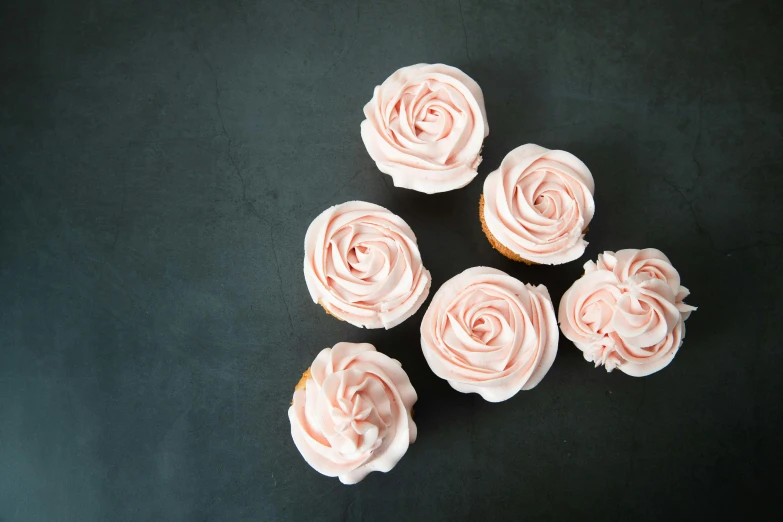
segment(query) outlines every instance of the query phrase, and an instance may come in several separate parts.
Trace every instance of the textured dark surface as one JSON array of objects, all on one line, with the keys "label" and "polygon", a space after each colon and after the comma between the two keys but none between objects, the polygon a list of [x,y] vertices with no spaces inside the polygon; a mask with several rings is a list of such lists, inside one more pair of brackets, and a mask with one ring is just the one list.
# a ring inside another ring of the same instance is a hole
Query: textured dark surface
[{"label": "textured dark surface", "polygon": [[[616,519],[649,520],[722,518],[777,498],[781,454],[781,212],[783,181],[780,3],[604,1],[273,2],[269,1],[40,1],[4,1],[0,6],[0,521],[371,520]],[[456,392],[430,372],[419,349],[418,329],[423,310],[392,331],[365,331],[337,321],[309,300],[301,269],[305,228],[324,207],[352,199],[374,201],[401,215],[415,230],[435,287],[469,266],[491,265],[530,283],[546,283],[556,303],[590,258],[605,249],[658,247],[671,257],[699,310],[689,319],[687,340],[671,366],[644,380],[594,368],[562,336],[557,361],[539,387],[498,405]],[[349,488],[310,469],[292,444],[286,412],[295,383],[320,349],[340,341],[368,341],[403,363],[421,397],[415,409],[420,438],[396,468]],[[376,170],[359,137],[360,110],[378,84],[401,65],[439,61],[463,68],[484,90],[491,131],[477,179],[463,190],[430,196],[399,189]],[[573,152],[590,167],[597,182],[596,210],[585,258],[561,267],[529,267],[506,260],[491,249],[480,228],[476,207],[484,178],[509,150],[527,141]]]}]

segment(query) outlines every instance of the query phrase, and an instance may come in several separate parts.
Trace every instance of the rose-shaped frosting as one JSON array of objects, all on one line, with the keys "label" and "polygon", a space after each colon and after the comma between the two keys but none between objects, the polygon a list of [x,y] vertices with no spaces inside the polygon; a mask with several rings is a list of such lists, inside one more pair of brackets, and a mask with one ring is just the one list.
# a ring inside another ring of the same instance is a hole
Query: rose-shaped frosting
[{"label": "rose-shaped frosting", "polygon": [[656,249],[627,249],[615,253],[607,251],[598,256],[597,262],[588,261],[585,265],[585,275],[574,283],[561,299],[558,317],[563,334],[583,351],[585,359],[598,365],[603,364],[609,372],[617,368],[630,376],[646,376],[669,365],[680,346],[685,334],[684,322],[695,308],[682,302],[690,292],[680,284],[680,276],[663,253]]},{"label": "rose-shaped frosting", "polygon": [[460,70],[443,64],[419,64],[400,69],[375,88],[373,98],[364,107],[365,120],[361,123],[361,136],[369,153],[381,171],[392,176],[395,186],[431,194],[464,187],[476,176],[483,140],[489,133],[482,91],[477,83]]},{"label": "rose-shaped frosting", "polygon": [[496,268],[475,267],[466,270],[448,281],[437,291],[424,317],[421,327],[421,344],[426,360],[435,374],[448,381],[453,388],[464,393],[479,393],[486,401],[499,402],[508,399],[521,390],[528,390],[537,385],[551,367],[557,351],[558,335],[557,323],[552,303],[546,287],[526,285]]},{"label": "rose-shaped frosting", "polygon": [[497,241],[522,259],[541,264],[562,264],[578,258],[582,255],[587,244],[584,238],[584,231],[592,219],[595,208],[593,197],[594,183],[591,173],[583,162],[568,152],[548,149],[534,144],[527,144],[514,149],[503,160],[499,168],[486,177],[483,192],[484,203],[483,216],[487,228]]},{"label": "rose-shaped frosting", "polygon": [[313,362],[304,389],[296,389],[288,412],[293,440],[306,461],[317,471],[327,476],[338,476],[343,484],[356,484],[372,471],[387,472],[393,468],[416,438],[418,432],[410,414],[417,395],[400,363],[379,352],[370,344],[343,343],[321,351]]},{"label": "rose-shaped frosting", "polygon": [[305,239],[304,273],[307,286],[313,301],[319,303],[331,314],[354,325],[369,328],[391,328],[415,313],[428,295],[431,280],[429,272],[423,266],[414,233],[402,219],[381,206],[361,201],[352,201],[326,209],[309,226]]}]

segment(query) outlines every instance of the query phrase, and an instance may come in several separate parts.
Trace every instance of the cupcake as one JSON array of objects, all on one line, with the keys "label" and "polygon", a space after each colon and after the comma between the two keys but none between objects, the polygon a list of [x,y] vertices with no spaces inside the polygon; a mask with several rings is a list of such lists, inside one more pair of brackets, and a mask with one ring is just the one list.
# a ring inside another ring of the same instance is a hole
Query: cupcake
[{"label": "cupcake", "polygon": [[391,176],[395,186],[411,189],[429,194],[443,192],[464,187],[477,175],[483,141],[489,133],[482,91],[476,82],[459,69],[441,64],[419,64],[399,69],[374,90],[373,98],[364,107],[365,120],[361,124],[361,135],[368,152],[377,165],[380,171]]},{"label": "cupcake", "polygon": [[311,298],[333,316],[359,327],[388,329],[400,323],[415,313],[427,297],[431,281],[429,271],[424,269],[414,233],[402,219],[381,206],[361,201],[352,201],[326,209],[309,226],[305,239],[304,275]]},{"label": "cupcake", "polygon": [[666,256],[659,250],[650,248],[641,250],[630,249],[613,252],[607,251],[598,256],[597,262],[588,261],[585,265],[585,274],[568,289],[561,299],[558,316],[562,333],[582,351],[586,360],[602,365],[610,372],[616,368],[629,375],[639,377],[649,375],[667,366],[673,359],[682,343],[685,333],[685,321],[696,308],[684,303],[684,298],[689,295],[688,289],[680,285],[680,276]]},{"label": "cupcake", "polygon": [[432,371],[461,393],[479,393],[486,401],[497,402],[507,400],[521,390],[529,390],[538,384],[550,368],[556,356],[559,335],[553,306],[546,287],[527,285],[499,270],[486,267],[475,267],[466,270],[448,281],[435,293],[421,324],[421,344],[424,355]]},{"label": "cupcake", "polygon": [[583,162],[568,152],[548,149],[534,144],[527,144],[514,149],[503,160],[499,168],[486,177],[479,206],[479,212],[483,230],[492,246],[506,257],[529,264],[557,265],[574,260],[582,255],[587,244],[584,234],[594,214],[594,182],[590,171]]},{"label": "cupcake", "polygon": [[337,477],[345,484],[356,484],[372,471],[388,472],[396,465],[416,438],[417,430],[411,415],[417,395],[400,363],[379,352],[370,344],[358,344],[341,342],[320,352],[296,387],[288,414],[294,443],[308,464],[323,475]]}]

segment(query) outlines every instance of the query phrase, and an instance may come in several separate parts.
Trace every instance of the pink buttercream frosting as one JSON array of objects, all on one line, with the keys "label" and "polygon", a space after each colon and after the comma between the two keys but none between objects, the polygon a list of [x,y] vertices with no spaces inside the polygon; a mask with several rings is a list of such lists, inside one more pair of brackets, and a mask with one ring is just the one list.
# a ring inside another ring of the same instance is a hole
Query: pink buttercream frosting
[{"label": "pink buttercream frosting", "polygon": [[396,465],[416,438],[417,430],[411,414],[417,395],[400,363],[377,351],[373,345],[341,342],[320,352],[312,364],[305,388],[295,391],[292,404],[288,412],[293,440],[305,460],[317,471],[327,476],[337,476],[343,484],[356,484],[372,471],[388,472]]},{"label": "pink buttercream frosting", "polygon": [[617,368],[630,376],[645,376],[653,373],[668,365],[680,347],[685,334],[684,322],[696,308],[684,303],[684,298],[689,295],[688,289],[680,285],[680,276],[667,257],[657,249],[629,249],[599,254],[597,262],[590,261],[585,264],[585,274],[568,289],[561,299],[558,317],[563,334],[583,351],[585,359],[606,367],[607,372]]},{"label": "pink buttercream frosting", "polygon": [[482,91],[476,82],[459,69],[441,64],[419,64],[399,69],[375,89],[373,97],[364,107],[365,120],[361,123],[361,136],[368,151],[380,170],[393,178],[394,185],[430,194],[461,188],[468,184],[477,174],[483,140],[489,132]]},{"label": "pink buttercream frosting", "polygon": [[329,313],[356,326],[371,328],[392,328],[415,313],[427,297],[431,281],[429,272],[424,268],[414,233],[402,219],[381,206],[361,201],[352,201],[326,209],[309,226],[305,239],[304,276],[312,299],[326,308]]},{"label": "pink buttercream frosting", "polygon": [[486,401],[497,402],[507,400],[521,390],[527,390],[536,386],[551,367],[557,353],[558,335],[557,323],[552,303],[546,287],[527,285],[497,269],[486,267],[475,267],[466,270],[448,281],[436,292],[421,324],[421,344],[426,360],[435,374],[448,381],[453,388],[464,393],[479,393]]},{"label": "pink buttercream frosting", "polygon": [[515,149],[506,156],[498,169],[489,174],[484,183],[484,219],[487,227],[496,240],[520,257],[536,263],[552,265],[566,263],[582,256],[587,243],[584,239],[584,232],[594,215],[594,182],[590,171],[583,162],[568,152],[548,149],[534,144],[526,144]]}]

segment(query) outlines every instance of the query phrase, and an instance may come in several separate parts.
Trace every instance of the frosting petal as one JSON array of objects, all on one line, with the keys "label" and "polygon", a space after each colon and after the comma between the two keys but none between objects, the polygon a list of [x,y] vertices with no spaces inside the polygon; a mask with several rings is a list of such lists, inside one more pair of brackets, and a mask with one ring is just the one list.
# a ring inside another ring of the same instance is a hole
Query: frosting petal
[{"label": "frosting petal", "polygon": [[392,328],[415,313],[428,295],[431,281],[429,272],[423,266],[415,235],[403,220],[386,209],[375,204],[358,201],[352,201],[326,209],[309,226],[305,239],[304,276],[312,299],[326,308],[329,313],[356,326],[371,328]]},{"label": "frosting petal", "polygon": [[465,393],[479,393],[486,401],[497,402],[507,400],[521,390],[530,389],[537,385],[551,367],[557,351],[558,335],[554,310],[546,287],[526,285],[499,270],[487,267],[475,267],[466,270],[443,284],[434,296],[421,324],[421,343],[424,356],[434,373],[447,381],[456,390]]},{"label": "frosting petal", "polygon": [[337,476],[344,484],[354,484],[373,471],[387,472],[393,468],[416,438],[417,431],[410,413],[418,397],[399,362],[380,353],[370,344],[337,343],[334,347],[322,350],[311,365],[311,378],[307,380],[305,388],[295,391],[292,404],[288,412],[293,440],[303,457],[315,469],[326,476]]},{"label": "frosting petal", "polygon": [[459,69],[441,64],[418,64],[399,69],[374,90],[373,98],[364,107],[365,120],[361,124],[361,135],[368,152],[382,172],[391,176],[395,186],[432,194],[464,187],[476,176],[483,141],[489,132],[482,91],[476,82]]}]

